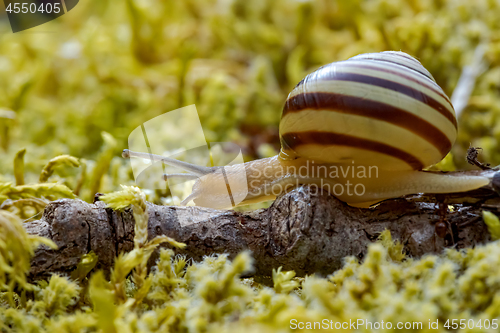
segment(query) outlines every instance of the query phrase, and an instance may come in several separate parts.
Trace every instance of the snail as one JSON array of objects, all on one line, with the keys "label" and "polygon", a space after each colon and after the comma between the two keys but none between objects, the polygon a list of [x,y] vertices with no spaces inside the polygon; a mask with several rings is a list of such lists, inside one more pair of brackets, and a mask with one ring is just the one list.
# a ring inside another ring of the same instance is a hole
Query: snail
[{"label": "snail", "polygon": [[226,208],[273,199],[299,185],[314,184],[352,206],[367,207],[383,200],[418,193],[449,193],[470,191],[488,185],[493,177],[492,171],[477,174],[432,172],[423,170],[443,159],[450,150],[457,136],[457,121],[454,109],[448,97],[418,60],[403,52],[387,51],[386,52],[362,54],[321,67],[301,80],[289,95],[284,106],[279,127],[281,150],[277,156],[224,167],[204,167],[153,154],[124,150],[123,157],[147,158],[181,168],[188,173],[174,174],[165,176],[196,180],[191,193],[181,204],[185,205],[192,199],[195,205],[215,208]]}]

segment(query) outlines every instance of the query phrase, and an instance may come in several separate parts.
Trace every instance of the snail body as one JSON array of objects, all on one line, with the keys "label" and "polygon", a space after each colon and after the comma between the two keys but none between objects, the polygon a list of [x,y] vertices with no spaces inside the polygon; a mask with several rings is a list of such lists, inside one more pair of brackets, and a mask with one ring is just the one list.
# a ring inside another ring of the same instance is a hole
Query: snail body
[{"label": "snail body", "polygon": [[440,161],[450,150],[457,136],[457,122],[452,104],[429,72],[414,58],[402,52],[388,52],[362,54],[346,60],[325,65],[307,76],[294,88],[285,102],[279,127],[281,150],[277,156],[225,167],[201,167],[155,155],[125,151],[123,155],[161,160],[190,172],[183,177],[197,177],[192,193],[182,202],[186,204],[192,199],[196,205],[214,208],[224,208],[272,199],[298,185],[313,184],[329,192],[350,205],[365,207],[385,199],[418,193],[447,193],[468,191],[490,184],[488,176],[429,172],[421,170]]}]

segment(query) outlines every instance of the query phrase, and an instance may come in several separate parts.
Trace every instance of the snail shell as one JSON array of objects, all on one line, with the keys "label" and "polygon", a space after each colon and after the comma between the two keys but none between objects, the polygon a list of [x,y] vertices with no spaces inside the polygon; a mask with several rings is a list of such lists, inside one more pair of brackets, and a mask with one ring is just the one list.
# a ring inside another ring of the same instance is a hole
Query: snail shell
[{"label": "snail shell", "polygon": [[[429,172],[420,170],[441,160],[450,150],[457,136],[457,122],[454,109],[449,99],[435,81],[431,74],[414,58],[404,53],[394,51],[359,55],[344,61],[332,63],[322,67],[305,77],[289,95],[285,103],[280,124],[281,153],[276,156],[224,167],[203,167],[148,153],[124,151],[124,157],[148,158],[178,167],[189,173],[176,176],[196,180],[192,192],[181,204],[186,204],[192,200],[197,205],[214,208],[225,208],[272,199],[296,186],[307,184],[315,185],[329,192],[348,204],[360,207],[367,207],[382,200],[417,193],[451,193],[468,191],[489,185],[495,173],[485,172],[478,174]],[[364,176],[348,172],[317,174],[314,166],[328,167],[342,165],[377,167],[374,175]],[[354,193],[349,192],[349,185],[354,186]],[[356,192],[357,185],[363,190]],[[342,191],[337,191],[339,184]]]},{"label": "snail shell", "polygon": [[420,170],[438,162],[449,152],[457,136],[457,122],[452,104],[449,99],[430,74],[419,61],[403,52],[387,52],[362,54],[343,61],[332,63],[322,67],[305,77],[288,96],[284,107],[280,124],[280,136],[283,153],[314,160],[337,164],[376,165],[385,170]]}]

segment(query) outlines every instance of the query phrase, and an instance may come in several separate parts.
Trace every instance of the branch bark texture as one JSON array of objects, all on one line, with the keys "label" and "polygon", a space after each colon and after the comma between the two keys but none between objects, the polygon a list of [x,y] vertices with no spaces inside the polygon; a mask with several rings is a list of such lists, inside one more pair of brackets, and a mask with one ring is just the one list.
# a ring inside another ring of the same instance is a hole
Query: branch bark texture
[{"label": "branch bark texture", "polygon": [[[149,219],[149,239],[159,235],[167,235],[188,245],[185,249],[176,251],[196,260],[214,253],[228,253],[231,258],[246,248],[251,250],[255,259],[255,275],[269,276],[273,269],[283,265],[283,270],[295,270],[299,276],[314,273],[329,274],[341,267],[345,256],[363,257],[369,244],[375,241],[383,229],[389,229],[394,239],[400,239],[408,256],[419,257],[428,253],[438,253],[447,247],[464,248],[487,242],[490,237],[480,213],[484,209],[499,213],[500,201],[497,197],[488,195],[469,204],[455,204],[453,212],[446,213],[448,233],[443,239],[435,233],[435,225],[441,218],[436,204],[418,200],[400,199],[389,200],[371,209],[361,209],[348,206],[334,197],[306,186],[298,188],[280,197],[268,208],[250,212],[220,211],[198,207],[184,207],[148,205]],[[78,200],[63,199],[50,203],[46,208],[41,220],[25,223],[28,232],[49,238],[59,246],[59,250],[51,250],[45,247],[38,249],[32,261],[31,273],[34,278],[55,272],[67,272],[75,268],[83,255],[93,250],[99,257],[97,268],[109,269],[118,253],[133,250],[134,220],[130,209],[120,212],[107,208],[101,201],[91,204]]]}]

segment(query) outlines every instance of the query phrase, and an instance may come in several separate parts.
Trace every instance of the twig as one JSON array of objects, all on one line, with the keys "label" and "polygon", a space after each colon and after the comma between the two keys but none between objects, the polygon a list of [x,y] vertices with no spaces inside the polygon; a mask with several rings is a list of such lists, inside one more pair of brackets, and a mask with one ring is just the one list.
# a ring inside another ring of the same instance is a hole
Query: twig
[{"label": "twig", "polygon": [[[282,267],[286,270],[294,270],[300,275],[315,273],[328,274],[341,267],[344,257],[349,256],[363,257],[369,244],[373,242],[384,229],[389,229],[394,239],[400,240],[404,245],[404,250],[409,256],[418,257],[428,253],[436,253],[447,247],[464,248],[487,242],[490,238],[486,225],[479,219],[472,220],[480,215],[484,206],[495,213],[500,212],[500,197],[491,189],[484,189],[481,199],[472,204],[454,204],[454,213],[446,213],[446,221],[452,226],[443,238],[435,236],[435,224],[441,219],[432,201],[418,203],[418,197],[388,200],[371,209],[361,209],[348,206],[334,197],[310,187],[300,187],[278,198],[268,209],[244,213],[232,211],[220,211],[199,207],[158,206],[148,203],[149,222],[148,240],[164,234],[188,245],[186,249],[178,252],[196,260],[214,253],[227,253],[232,257],[243,250],[248,249],[252,251],[256,264],[256,274],[270,276],[272,268]],[[32,262],[32,277],[39,277],[55,272],[68,272],[75,268],[83,255],[93,251],[100,257],[97,268],[110,269],[118,253],[132,250],[134,246],[134,221],[131,209],[120,212],[109,209],[101,202],[89,204],[80,200],[61,199],[48,204],[41,220],[25,223],[28,232],[50,238],[60,247],[57,251],[43,247],[38,250]],[[468,202],[475,192],[455,195],[454,201]],[[426,195],[428,199],[432,200],[432,195]]]},{"label": "twig", "polygon": [[459,118],[462,112],[466,107],[475,85],[476,79],[486,69],[486,65],[483,60],[483,58],[486,48],[485,44],[481,44],[476,47],[471,63],[463,68],[462,72],[456,87],[451,97],[451,102],[454,107],[457,119]]}]

